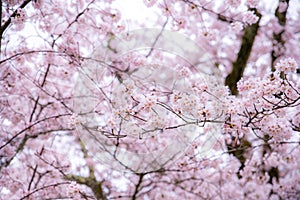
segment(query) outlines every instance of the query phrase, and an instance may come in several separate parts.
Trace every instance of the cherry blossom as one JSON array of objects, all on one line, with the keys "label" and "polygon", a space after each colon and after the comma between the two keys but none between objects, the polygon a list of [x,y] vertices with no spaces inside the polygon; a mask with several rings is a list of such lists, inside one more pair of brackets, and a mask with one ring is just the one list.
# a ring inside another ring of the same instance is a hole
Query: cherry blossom
[{"label": "cherry blossom", "polygon": [[278,7],[278,11],[281,12],[285,12],[287,10],[288,4],[286,1],[280,1]]},{"label": "cherry blossom", "polygon": [[243,24],[240,22],[236,21],[236,22],[231,23],[231,26],[233,30],[234,31],[238,33],[239,32],[243,29]]},{"label": "cherry blossom", "polygon": [[154,5],[156,5],[154,4],[158,1],[156,0],[144,0],[145,5],[148,7],[152,7]]},{"label": "cherry blossom", "polygon": [[254,11],[248,11],[244,14],[243,19],[244,23],[246,23],[250,25],[254,24],[255,23],[259,20],[259,17],[254,14]]},{"label": "cherry blossom", "polygon": [[278,62],[275,66],[275,68],[279,71],[281,71],[285,73],[294,72],[295,72],[297,66],[298,66],[296,61],[294,60],[296,59],[290,58],[285,58],[287,59],[283,59]]},{"label": "cherry blossom", "polygon": [[[213,199],[300,199],[299,147],[300,115],[299,40],[299,6],[297,1],[218,0],[147,0],[130,3],[119,0],[100,1],[90,0],[67,1],[23,0],[5,0],[1,2],[0,89],[0,199]],[[144,8],[152,14],[145,17],[139,14],[131,19],[126,18],[133,7]]]},{"label": "cherry blossom", "polygon": [[258,6],[259,2],[259,0],[247,0],[247,5],[251,8],[256,8]]},{"label": "cherry blossom", "polygon": [[241,4],[241,0],[227,0],[227,2],[230,6],[237,7]]}]

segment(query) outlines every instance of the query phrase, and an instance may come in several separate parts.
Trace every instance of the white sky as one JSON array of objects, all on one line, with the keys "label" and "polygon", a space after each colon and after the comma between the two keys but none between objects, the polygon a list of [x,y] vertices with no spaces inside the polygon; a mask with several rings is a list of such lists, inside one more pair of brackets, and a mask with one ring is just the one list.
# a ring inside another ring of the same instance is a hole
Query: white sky
[{"label": "white sky", "polygon": [[155,17],[154,12],[155,9],[146,7],[143,1],[144,0],[118,0],[116,1],[115,2],[115,6],[119,9],[121,10],[123,17],[121,18],[126,19],[127,22],[126,22],[129,27],[128,26],[129,29],[142,28],[136,24],[138,23],[133,23],[136,21],[140,24],[145,23],[143,22],[148,21],[146,24],[151,26],[151,23],[148,23]]}]

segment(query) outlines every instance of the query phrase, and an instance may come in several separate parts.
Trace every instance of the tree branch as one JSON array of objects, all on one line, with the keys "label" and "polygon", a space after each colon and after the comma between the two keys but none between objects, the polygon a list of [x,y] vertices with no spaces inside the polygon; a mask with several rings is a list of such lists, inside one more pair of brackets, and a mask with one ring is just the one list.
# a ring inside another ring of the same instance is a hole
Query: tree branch
[{"label": "tree branch", "polygon": [[242,44],[238,53],[238,56],[236,60],[233,64],[232,70],[230,74],[226,77],[225,84],[225,85],[229,86],[230,91],[233,95],[237,95],[238,94],[237,87],[237,83],[241,78],[243,75],[248,59],[249,59],[253,44],[259,28],[259,23],[261,18],[261,14],[255,9],[249,9],[254,11],[255,13],[259,18],[259,19],[256,23],[246,27],[244,33],[242,40]]},{"label": "tree branch", "polygon": [[[271,69],[274,73],[275,69],[275,62],[277,59],[278,58],[284,55],[284,51],[281,51],[285,49],[285,41],[282,36],[285,32],[285,29],[282,29],[279,33],[273,32],[273,41],[274,39],[273,45],[273,49],[271,53]],[[286,15],[288,10],[289,4],[289,0],[279,0],[279,4],[275,12],[275,15],[278,20],[279,26],[280,24],[283,28],[286,24]],[[280,2],[285,3],[286,3],[286,7],[284,11],[280,10]]]},{"label": "tree branch", "polygon": [[[79,184],[83,184],[91,188],[91,189],[94,194],[96,199],[99,200],[105,200],[107,199],[105,194],[102,188],[102,185],[103,181],[97,181],[95,175],[94,171],[94,167],[90,166],[88,167],[89,171],[89,176],[87,177],[80,176],[74,175],[67,175],[65,179],[75,181]],[[84,158],[87,159],[89,158],[88,153],[88,151],[83,143],[79,137],[78,140],[78,141],[82,151],[84,155]]]},{"label": "tree branch", "polygon": [[[5,30],[7,29],[11,22],[11,18],[15,17],[17,13],[17,9],[18,10],[17,8],[13,13],[3,25],[1,23],[0,32],[0,40],[2,40],[2,37]],[[31,0],[26,0],[18,7],[20,8],[24,8],[28,5],[27,4],[31,2]],[[1,2],[1,15],[2,13],[2,0]],[[1,53],[1,41],[0,43],[0,55]]]},{"label": "tree branch", "polygon": [[139,192],[140,186],[143,180],[145,174],[141,173],[143,174],[139,174],[139,179],[137,184],[136,185],[135,190],[133,195],[132,200],[136,200],[138,192]]}]

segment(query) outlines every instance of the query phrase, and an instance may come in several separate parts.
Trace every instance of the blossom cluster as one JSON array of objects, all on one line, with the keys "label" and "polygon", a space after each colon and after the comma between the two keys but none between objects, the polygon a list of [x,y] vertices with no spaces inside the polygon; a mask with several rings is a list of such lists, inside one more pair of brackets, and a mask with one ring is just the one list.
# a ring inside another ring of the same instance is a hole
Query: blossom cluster
[{"label": "blossom cluster", "polygon": [[256,23],[259,19],[260,18],[256,15],[255,15],[254,11],[248,11],[244,14],[243,18],[243,22],[248,24],[251,25]]},{"label": "blossom cluster", "polygon": [[[296,1],[281,1],[275,5],[272,1],[240,0],[213,1],[209,0],[144,0],[144,4],[154,12],[150,20],[140,19],[139,27],[149,27],[152,19],[158,28],[154,35],[140,34],[141,38],[134,38],[129,32],[135,22],[124,18],[128,9],[118,8],[120,0],[94,1],[81,0],[77,1],[41,0],[32,1],[4,0],[2,4],[0,82],[0,198],[7,199],[209,199],[299,199],[300,191],[299,154],[300,110],[299,56],[299,27],[299,13]],[[222,84],[243,51],[251,51],[241,78],[237,84],[237,95],[230,95],[230,89]],[[191,51],[189,40],[170,39],[171,43],[162,44],[170,38],[163,37],[163,29],[186,36],[206,51]],[[244,49],[243,39],[250,25],[254,24],[260,23],[251,49]]]},{"label": "blossom cluster", "polygon": [[281,59],[275,66],[276,69],[281,72],[287,73],[291,72],[295,72],[295,71],[297,67],[298,66],[296,61],[294,60],[296,59],[291,58],[287,58],[285,59]]}]

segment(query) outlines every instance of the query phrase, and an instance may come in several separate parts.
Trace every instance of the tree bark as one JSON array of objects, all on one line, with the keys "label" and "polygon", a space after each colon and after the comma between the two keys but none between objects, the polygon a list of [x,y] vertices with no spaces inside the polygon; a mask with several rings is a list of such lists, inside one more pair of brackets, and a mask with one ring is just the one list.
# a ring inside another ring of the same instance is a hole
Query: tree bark
[{"label": "tree bark", "polygon": [[237,87],[237,83],[242,77],[249,58],[251,53],[253,44],[259,28],[259,22],[261,18],[261,14],[255,9],[251,9],[249,10],[253,10],[255,14],[259,17],[259,20],[254,24],[250,25],[245,28],[243,37],[242,38],[242,43],[236,60],[233,64],[232,70],[228,75],[225,80],[225,85],[227,85],[233,95],[237,95],[238,93]]},{"label": "tree bark", "polygon": [[[273,72],[276,70],[275,67],[275,62],[277,59],[278,58],[284,55],[285,43],[285,41],[282,36],[285,32],[285,29],[281,29],[283,30],[278,33],[274,32],[273,35],[273,49],[271,53],[271,68]],[[275,15],[278,20],[279,26],[280,24],[283,28],[286,24],[286,15],[288,10],[289,4],[289,0],[279,0],[279,3],[281,2],[285,2],[287,5],[286,9],[282,11],[280,9],[279,5],[278,6],[275,12]],[[279,50],[279,52],[276,52],[275,49]]]}]

